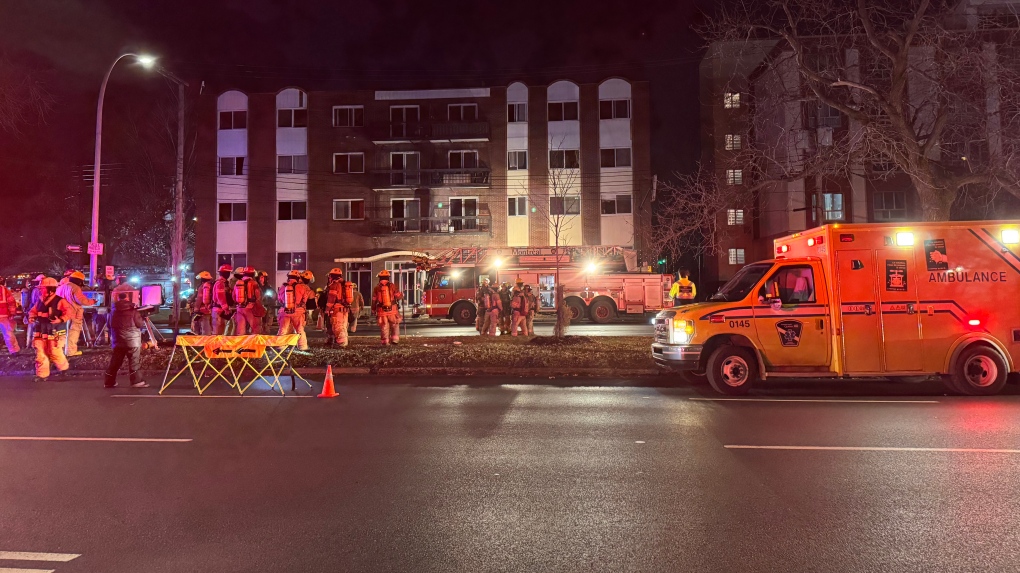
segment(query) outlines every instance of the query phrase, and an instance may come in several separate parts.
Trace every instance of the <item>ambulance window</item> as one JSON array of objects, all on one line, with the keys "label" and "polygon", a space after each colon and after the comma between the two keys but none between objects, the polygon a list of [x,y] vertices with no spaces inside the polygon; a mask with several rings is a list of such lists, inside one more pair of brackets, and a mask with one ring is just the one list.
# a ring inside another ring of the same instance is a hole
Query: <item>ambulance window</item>
[{"label": "ambulance window", "polygon": [[777,285],[781,300],[783,304],[795,304],[812,303],[816,301],[812,268],[808,266],[788,266],[781,268],[766,281],[765,292],[771,292],[773,284]]}]

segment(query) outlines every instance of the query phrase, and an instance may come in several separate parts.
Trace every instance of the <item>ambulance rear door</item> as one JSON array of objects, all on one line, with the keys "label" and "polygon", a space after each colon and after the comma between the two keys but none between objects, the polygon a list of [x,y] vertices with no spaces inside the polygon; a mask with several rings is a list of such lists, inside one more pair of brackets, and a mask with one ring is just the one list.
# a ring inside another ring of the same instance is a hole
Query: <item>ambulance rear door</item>
[{"label": "ambulance rear door", "polygon": [[881,338],[879,308],[876,292],[877,273],[874,250],[841,250],[836,252],[836,289],[838,293],[840,306],[840,323],[838,333],[841,341],[843,373],[877,373],[882,371],[881,360]]},{"label": "ambulance rear door", "polygon": [[878,270],[881,277],[877,283],[881,308],[881,329],[886,372],[921,371],[923,364],[923,352],[918,307],[917,288],[913,247],[894,247],[877,250]]}]

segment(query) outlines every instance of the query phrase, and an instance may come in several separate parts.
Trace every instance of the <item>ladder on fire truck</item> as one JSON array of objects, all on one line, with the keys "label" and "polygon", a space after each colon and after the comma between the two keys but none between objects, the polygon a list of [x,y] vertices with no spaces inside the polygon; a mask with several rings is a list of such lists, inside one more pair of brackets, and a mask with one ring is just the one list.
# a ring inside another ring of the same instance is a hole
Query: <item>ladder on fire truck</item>
[{"label": "ladder on fire truck", "polygon": [[[454,265],[478,265],[489,256],[507,256],[552,255],[556,254],[557,247],[520,248],[459,247],[440,250],[433,253],[423,252],[417,253],[412,257],[419,270],[426,270]],[[559,254],[567,255],[571,258],[615,258],[622,259],[627,247],[598,245],[596,246],[562,246],[557,249]]]}]

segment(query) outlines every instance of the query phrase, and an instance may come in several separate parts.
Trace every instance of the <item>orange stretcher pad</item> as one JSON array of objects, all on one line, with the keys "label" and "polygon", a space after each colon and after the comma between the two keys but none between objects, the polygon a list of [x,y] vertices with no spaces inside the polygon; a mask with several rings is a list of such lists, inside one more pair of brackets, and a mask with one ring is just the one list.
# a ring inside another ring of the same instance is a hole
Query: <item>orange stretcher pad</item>
[{"label": "orange stretcher pad", "polygon": [[[258,380],[264,380],[270,388],[285,394],[280,379],[287,371],[292,381],[292,391],[299,378],[311,387],[310,383],[294,371],[290,363],[290,357],[299,341],[298,333],[279,336],[261,335],[231,336],[178,336],[168,364],[160,394],[185,373],[189,374],[198,393],[203,394],[214,381],[221,379],[242,394]],[[178,347],[184,356],[185,364],[171,378],[170,371]],[[249,381],[245,375],[249,369],[254,376]]]}]

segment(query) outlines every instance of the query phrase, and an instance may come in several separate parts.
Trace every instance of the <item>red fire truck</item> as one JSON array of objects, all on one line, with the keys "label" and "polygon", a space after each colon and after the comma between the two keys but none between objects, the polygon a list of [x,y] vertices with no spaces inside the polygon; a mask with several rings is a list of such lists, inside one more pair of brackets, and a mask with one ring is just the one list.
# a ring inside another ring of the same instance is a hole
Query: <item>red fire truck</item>
[{"label": "red fire truck", "polygon": [[493,285],[520,280],[536,289],[539,302],[539,313],[554,313],[557,258],[559,265],[559,279],[565,290],[565,303],[570,311],[571,323],[587,318],[598,323],[606,323],[615,316],[653,313],[673,305],[668,295],[671,282],[671,276],[638,271],[636,251],[621,247],[597,246],[592,247],[529,248],[455,248],[433,254],[423,253],[414,259],[420,269],[427,271],[421,304],[414,308],[414,316],[428,315],[433,318],[450,318],[460,325],[473,325],[477,311],[475,299],[477,285],[487,277]]}]

